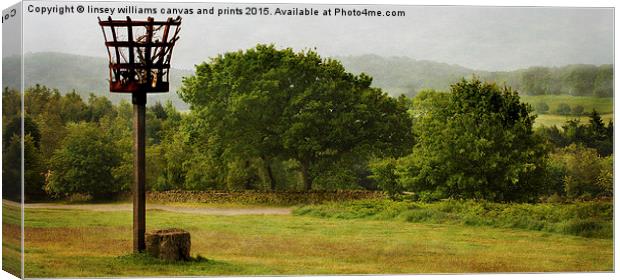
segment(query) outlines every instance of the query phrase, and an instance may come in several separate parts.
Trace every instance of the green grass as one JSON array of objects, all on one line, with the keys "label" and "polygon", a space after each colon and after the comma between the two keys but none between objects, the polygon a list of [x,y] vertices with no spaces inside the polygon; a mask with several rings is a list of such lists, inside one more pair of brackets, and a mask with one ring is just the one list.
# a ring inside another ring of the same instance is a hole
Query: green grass
[{"label": "green grass", "polygon": [[[339,274],[504,272],[579,271],[611,271],[613,267],[613,240],[588,238],[536,231],[451,224],[416,223],[386,218],[394,215],[391,211],[383,211],[385,218],[377,219],[330,219],[307,216],[216,216],[174,213],[163,211],[147,211],[147,230],[174,227],[186,229],[192,234],[192,262],[167,263],[142,255],[131,255],[131,211],[100,212],[79,210],[26,209],[25,277],[81,277],[150,276]],[[360,210],[361,217],[367,216],[365,210]]]},{"label": "green grass", "polygon": [[2,217],[3,221],[2,228],[2,269],[20,278],[21,272],[21,230],[20,226],[21,220],[21,211],[19,207],[3,203],[2,208]]},{"label": "green grass", "polygon": [[601,114],[613,114],[613,98],[609,97],[605,98],[598,97],[584,96],[556,95],[548,95],[536,96],[520,95],[521,101],[531,104],[534,108],[539,102],[545,102],[550,107],[549,112],[550,114],[554,114],[560,103],[566,103],[572,108],[577,105],[580,105],[584,107],[584,112],[591,112],[594,108]]},{"label": "green grass", "polygon": [[306,206],[294,210],[294,215],[328,218],[347,219],[393,220],[419,223],[452,224],[474,226],[486,226],[502,228],[516,228],[588,237],[613,238],[613,206],[611,202],[584,202],[568,204],[509,204],[469,201],[445,201],[432,203],[398,202],[387,200],[367,200],[365,201],[355,201],[338,204],[334,203]]},{"label": "green grass", "polygon": [[[552,126],[554,125],[560,127],[569,120],[575,119],[579,119],[584,123],[588,121],[587,113],[595,109],[600,113],[605,123],[613,119],[613,98],[586,97],[582,96],[556,95],[533,96],[521,95],[521,101],[531,104],[534,109],[539,102],[545,102],[550,108],[546,114],[539,114],[535,122],[535,126]],[[559,115],[555,113],[560,103],[566,103],[572,108],[577,105],[580,105],[584,107],[584,115],[580,116],[568,115],[570,116]]]},{"label": "green grass", "polygon": [[[556,125],[560,129],[567,121],[575,119],[579,119],[582,124],[587,124],[589,120],[589,116],[567,116],[548,114],[539,114],[535,121],[534,126],[546,126],[548,127]],[[602,117],[604,123],[607,124],[611,119],[613,122],[613,114],[604,114],[600,116]]]}]

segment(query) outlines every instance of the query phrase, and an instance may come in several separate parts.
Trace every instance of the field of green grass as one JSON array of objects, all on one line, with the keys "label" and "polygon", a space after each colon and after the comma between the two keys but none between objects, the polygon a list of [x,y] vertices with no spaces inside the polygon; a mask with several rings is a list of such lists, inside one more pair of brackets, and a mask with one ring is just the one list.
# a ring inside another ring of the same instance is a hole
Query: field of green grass
[{"label": "field of green grass", "polygon": [[[539,114],[536,119],[534,126],[556,126],[560,129],[567,121],[575,119],[579,119],[581,124],[587,124],[589,120],[589,116],[566,116],[551,114]],[[607,124],[611,119],[613,122],[614,114],[602,114],[601,116],[604,123]]]},{"label": "field of green grass", "polygon": [[602,114],[609,114],[613,113],[613,98],[609,97],[600,98],[602,97],[582,96],[558,95],[543,95],[537,96],[519,95],[522,102],[530,103],[533,106],[540,102],[545,102],[550,108],[548,113],[554,113],[560,103],[565,103],[571,106],[572,109],[576,105],[580,105],[584,107],[584,112],[590,112],[595,109]]},{"label": "field of green grass", "polygon": [[[614,112],[613,107],[613,98],[586,97],[582,96],[556,95],[532,96],[520,95],[521,101],[531,104],[534,108],[539,102],[545,102],[550,108],[547,114],[540,114],[539,113],[534,126],[551,126],[555,125],[561,127],[566,121],[574,119],[580,119],[582,123],[588,121],[587,113],[595,109],[600,113],[605,123],[613,119]],[[577,105],[580,105],[584,107],[584,115],[580,116],[568,115],[570,116],[559,115],[555,113],[560,103],[566,103],[572,108]]]},{"label": "field of green grass", "polygon": [[21,266],[21,240],[20,227],[19,225],[21,220],[20,211],[18,207],[3,204],[2,207],[3,208],[2,217],[3,222],[2,227],[2,269],[16,276],[20,276]]},{"label": "field of green grass", "polygon": [[[522,229],[435,223],[431,221],[413,222],[399,219],[347,219],[301,215],[256,215],[222,216],[187,214],[153,210],[147,212],[147,230],[174,227],[186,229],[192,234],[192,262],[167,263],[142,255],[131,255],[131,211],[108,211],[104,212],[72,209],[26,209],[25,215],[25,277],[34,277],[194,276],[199,275],[258,275],[424,273],[508,272],[587,271],[611,271],[613,267],[613,238],[590,238]],[[18,209],[9,210],[5,215],[15,215]]]}]

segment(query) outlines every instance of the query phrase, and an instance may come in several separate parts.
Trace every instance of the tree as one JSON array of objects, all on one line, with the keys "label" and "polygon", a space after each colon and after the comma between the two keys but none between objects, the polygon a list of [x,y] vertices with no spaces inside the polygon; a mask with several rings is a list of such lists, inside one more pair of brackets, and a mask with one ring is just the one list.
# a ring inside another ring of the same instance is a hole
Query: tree
[{"label": "tree", "polygon": [[118,193],[123,190],[114,175],[115,169],[119,167],[121,162],[121,155],[115,144],[115,140],[94,124],[83,122],[69,125],[67,135],[63,141],[60,149],[56,151],[50,161],[51,168],[45,189],[50,194],[59,196],[77,193],[91,195],[95,197],[102,197],[106,195]]},{"label": "tree", "polygon": [[[6,125],[3,130],[3,141],[4,145],[8,145],[11,141],[11,138],[16,135],[20,136],[22,131],[22,117],[19,115],[14,115]],[[41,134],[39,129],[37,125],[29,115],[25,115],[23,119],[23,129],[24,135],[31,135],[34,146],[38,148],[41,138]]]},{"label": "tree", "polygon": [[583,114],[584,110],[584,107],[581,105],[575,105],[572,109],[572,114],[575,115],[579,116],[579,115]]},{"label": "tree", "polygon": [[551,85],[551,73],[549,68],[539,67],[533,67],[526,70],[522,73],[521,82],[523,88],[525,92],[529,95],[544,95],[548,93]]},{"label": "tree", "polygon": [[474,79],[470,81],[464,80],[451,86],[451,93],[445,93],[430,91],[419,95],[414,102],[414,131],[416,142],[411,155],[399,160],[399,171],[403,185],[407,188],[416,192],[428,191],[443,194],[444,197],[486,199],[498,201],[525,200],[534,200],[538,191],[539,177],[542,172],[538,172],[544,158],[545,152],[541,141],[531,130],[535,118],[529,106],[519,101],[518,93],[507,88],[503,88]]},{"label": "tree", "polygon": [[581,145],[571,144],[552,155],[552,160],[561,164],[564,168],[563,184],[566,195],[573,198],[582,196],[587,197],[593,197],[602,195],[607,196],[613,195],[613,179],[611,179],[613,172],[613,167],[609,159],[599,156],[595,149],[587,148]]},{"label": "tree", "polygon": [[569,120],[563,125],[561,130],[554,126],[547,128],[541,128],[540,134],[550,141],[554,146],[559,148],[568,146],[573,143],[583,145],[587,147],[596,149],[599,154],[603,156],[607,156],[613,154],[613,122],[610,121],[606,126],[603,122],[601,117],[595,109],[589,115],[589,120],[587,124],[581,124],[580,119]]},{"label": "tree", "polygon": [[613,65],[601,65],[598,69],[596,77],[594,83],[594,96],[599,97],[613,97]]},{"label": "tree", "polygon": [[[226,145],[227,154],[234,155],[243,159],[260,158],[270,172],[272,161],[293,159],[298,161],[305,189],[310,190],[320,167],[334,163],[348,154],[393,154],[405,151],[411,141],[410,130],[410,119],[403,104],[379,90],[370,86],[373,79],[363,74],[356,76],[346,72],[340,62],[330,59],[323,59],[313,51],[295,53],[292,49],[277,50],[274,46],[260,45],[252,49],[220,55],[211,61],[197,66],[195,75],[184,80],[180,93],[182,99],[191,105],[192,110],[203,117]],[[272,188],[276,185],[272,177],[270,184]]]},{"label": "tree", "polygon": [[35,199],[40,199],[44,197],[45,193],[43,189],[45,180],[44,176],[45,170],[45,166],[39,150],[35,145],[33,137],[29,134],[24,136],[23,156],[24,154],[24,193],[26,201],[31,201]]},{"label": "tree", "polygon": [[21,137],[18,135],[13,135],[8,142],[3,142],[4,147],[2,153],[3,166],[2,173],[2,194],[4,199],[8,199],[14,201],[21,201],[21,193],[22,185],[21,168],[23,160],[21,152],[22,148],[21,143]]},{"label": "tree", "polygon": [[570,105],[569,105],[565,103],[560,103],[556,109],[556,113],[560,115],[569,115],[572,111]]},{"label": "tree", "polygon": [[371,178],[375,181],[378,187],[382,190],[387,193],[389,197],[393,199],[398,197],[404,190],[402,185],[399,180],[397,172],[397,163],[395,159],[391,158],[387,158],[385,159],[372,161],[370,165],[369,165],[372,172]]},{"label": "tree", "polygon": [[85,117],[88,121],[93,122],[97,122],[103,117],[107,115],[114,115],[115,111],[113,106],[110,100],[104,96],[97,96],[91,93],[88,98],[88,102],[85,113]]},{"label": "tree", "polygon": [[60,112],[62,118],[64,122],[78,122],[83,120],[87,120],[87,105],[83,101],[81,96],[77,92],[73,91],[63,96],[60,102],[61,111]]},{"label": "tree", "polygon": [[547,103],[543,102],[538,102],[535,107],[535,111],[538,113],[543,114],[547,113],[549,111],[549,107]]}]

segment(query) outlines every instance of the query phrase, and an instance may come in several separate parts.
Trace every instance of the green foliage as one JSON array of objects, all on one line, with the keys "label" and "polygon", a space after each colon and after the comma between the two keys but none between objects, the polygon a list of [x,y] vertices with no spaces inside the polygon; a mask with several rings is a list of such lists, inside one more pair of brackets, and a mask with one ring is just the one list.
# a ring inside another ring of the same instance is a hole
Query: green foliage
[{"label": "green foliage", "polygon": [[500,89],[496,85],[483,83],[478,80],[463,81],[452,86],[451,93],[425,92],[416,97],[414,103],[414,131],[417,139],[412,154],[398,161],[403,185],[408,189],[417,192],[426,191],[442,193],[444,197],[486,199],[498,201],[525,200],[535,200],[539,188],[542,163],[545,151],[539,138],[533,134],[532,127],[535,116],[531,115],[530,107],[520,102],[517,93],[507,88]]},{"label": "green foliage", "polygon": [[[22,117],[19,115],[14,115],[5,126],[3,130],[3,143],[7,144],[11,142],[11,138],[16,135],[20,136],[22,132]],[[25,115],[23,119],[23,129],[24,135],[30,135],[35,146],[38,147],[41,140],[41,134],[38,126],[29,115]]]},{"label": "green foliage", "polygon": [[548,93],[556,93],[552,91],[551,78],[551,72],[549,68],[541,67],[532,67],[523,72],[522,77],[521,75],[522,82],[521,86],[524,92],[530,95],[544,95]]},{"label": "green foliage", "polygon": [[[107,97],[114,105],[127,98],[124,94],[109,94],[109,82],[105,79],[108,75],[108,59],[103,57],[90,57],[64,53],[44,52],[27,53],[22,56],[10,56],[3,59],[6,69],[20,69],[23,58],[24,68],[25,84],[26,88],[34,87],[38,84],[57,89],[63,93],[75,90],[84,100],[88,100],[90,93],[94,93],[99,97]],[[176,94],[167,94],[163,95],[149,95],[149,103],[172,101],[180,110],[186,110],[188,106],[180,100]],[[170,72],[170,93],[176,92],[181,83],[182,77],[192,74],[189,70],[172,68]],[[6,73],[5,84],[10,87],[19,88],[20,84],[15,82],[22,80],[16,75],[22,71],[11,71]]]},{"label": "green foliage", "polygon": [[495,203],[483,201],[461,200],[451,200],[432,203],[420,203],[404,201],[398,202],[387,200],[366,200],[303,206],[294,210],[293,214],[324,218],[347,219],[396,220],[418,223],[451,224],[457,224],[473,226],[487,226],[503,228],[516,228],[549,232],[588,237],[613,238],[613,204],[609,202],[583,202],[567,204],[559,204],[543,203],[537,204]]},{"label": "green foliage", "polygon": [[538,102],[535,107],[535,111],[540,114],[544,114],[548,112],[549,110],[549,105],[547,103],[543,102]]},{"label": "green foliage", "polygon": [[397,198],[404,190],[404,189],[399,180],[399,178],[396,172],[396,160],[392,158],[384,158],[386,159],[376,160],[371,162],[369,166],[372,173],[370,177],[374,180],[379,188],[388,194],[389,197],[393,199]]},{"label": "green foliage", "polygon": [[559,103],[557,107],[555,113],[559,114],[560,115],[570,115],[572,111],[570,105],[565,103]]},{"label": "green foliage", "polygon": [[[44,161],[33,137],[29,134],[24,137],[23,149],[24,157],[24,199],[28,201],[45,198],[45,194],[43,187],[45,180],[44,174],[46,173]],[[15,136],[11,142],[15,145]]]},{"label": "green foliage", "polygon": [[572,110],[572,114],[575,115],[579,115],[583,114],[584,110],[584,107],[581,105],[577,105],[573,106]]},{"label": "green foliage", "polygon": [[342,202],[354,200],[381,199],[385,198],[385,195],[379,192],[356,190],[314,190],[309,192],[303,191],[281,191],[277,192],[256,190],[229,190],[225,192],[218,190],[197,191],[195,190],[168,190],[170,191],[152,192],[147,193],[147,200],[165,203],[205,203],[225,205],[240,205],[285,206],[331,202]]},{"label": "green foliage", "polygon": [[3,142],[4,147],[2,153],[3,164],[2,177],[2,192],[3,198],[15,201],[21,201],[21,181],[22,183],[21,172],[22,159],[21,152],[21,140],[19,135],[15,135],[7,142]]},{"label": "green foliage", "polygon": [[309,190],[318,176],[317,172],[353,153],[361,155],[402,153],[410,142],[410,121],[403,103],[370,86],[372,79],[363,74],[356,76],[346,72],[343,66],[336,60],[321,58],[317,53],[310,51],[296,53],[291,49],[277,50],[274,46],[260,45],[246,51],[230,52],[197,66],[195,76],[186,78],[180,92],[181,98],[208,123],[208,127],[223,141],[225,154],[230,158],[259,158],[268,163],[277,158],[284,160],[294,159],[298,161],[305,188]]},{"label": "green foliage", "polygon": [[613,122],[610,121],[606,126],[603,122],[596,109],[589,114],[588,118],[589,120],[587,124],[581,124],[579,120],[569,120],[563,125],[561,130],[555,126],[542,128],[538,130],[538,133],[547,139],[552,144],[556,147],[565,147],[571,144],[576,144],[595,149],[600,155],[605,156],[611,155],[613,152]]},{"label": "green foliage", "polygon": [[613,166],[610,157],[606,158],[601,157],[595,149],[580,146],[573,144],[564,148],[553,154],[551,158],[557,165],[561,165],[564,169],[563,184],[565,194],[572,198],[582,197],[587,198],[601,196],[613,196],[613,181],[612,177],[613,171]]},{"label": "green foliage", "polygon": [[51,170],[48,175],[45,190],[52,195],[62,196],[74,193],[88,194],[98,198],[111,194],[117,193],[123,190],[114,175],[121,162],[121,155],[114,141],[116,141],[94,124],[90,123],[79,123],[69,125],[67,135],[62,144],[62,148],[56,151],[50,161]]}]

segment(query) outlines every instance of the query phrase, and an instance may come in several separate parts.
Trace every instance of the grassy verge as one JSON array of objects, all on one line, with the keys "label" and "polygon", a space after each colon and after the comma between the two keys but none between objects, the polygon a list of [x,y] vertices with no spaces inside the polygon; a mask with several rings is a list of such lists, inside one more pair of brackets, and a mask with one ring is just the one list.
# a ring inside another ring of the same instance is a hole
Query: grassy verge
[{"label": "grassy verge", "polygon": [[328,219],[305,216],[270,216],[266,215],[218,216],[187,214],[162,211],[147,211],[147,230],[176,227],[188,230],[192,236],[192,262],[166,263],[145,256],[131,254],[131,211],[102,212],[79,210],[39,209],[26,209],[25,277],[75,277],[259,275],[422,273],[511,272],[575,271],[609,271],[613,269],[613,239],[595,239],[525,230],[440,224],[425,224],[386,219]]},{"label": "grassy verge", "polygon": [[503,228],[516,228],[588,237],[605,238],[613,238],[613,206],[611,202],[584,202],[569,204],[505,204],[485,202],[465,201],[445,201],[433,203],[397,202],[386,200],[368,200],[364,201],[355,201],[337,204],[333,203],[306,206],[298,208],[293,211],[294,215],[327,218],[348,219],[393,220],[420,223],[447,224],[453,224],[473,226],[487,226]]}]

